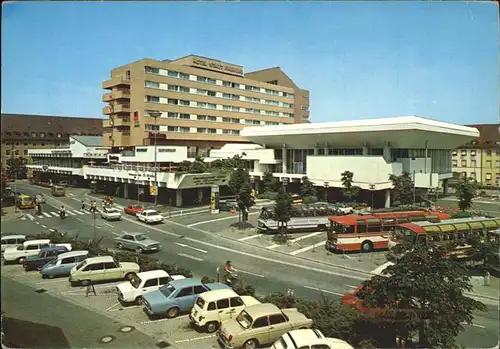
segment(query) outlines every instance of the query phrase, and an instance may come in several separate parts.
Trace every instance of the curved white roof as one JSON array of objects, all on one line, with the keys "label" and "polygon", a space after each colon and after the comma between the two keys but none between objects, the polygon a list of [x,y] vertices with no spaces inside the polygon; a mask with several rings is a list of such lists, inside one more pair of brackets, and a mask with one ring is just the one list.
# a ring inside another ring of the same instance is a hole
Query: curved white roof
[{"label": "curved white roof", "polygon": [[424,148],[424,140],[428,140],[428,149],[453,149],[479,136],[479,131],[475,128],[438,121],[416,116],[397,117],[362,120],[353,120],[321,123],[299,124],[272,126],[245,127],[240,134],[255,143],[268,145],[273,147],[285,145],[290,148],[302,149],[324,146],[325,143],[332,147],[361,147],[363,143],[367,143],[371,147],[383,147],[384,143],[389,142],[393,148]]}]

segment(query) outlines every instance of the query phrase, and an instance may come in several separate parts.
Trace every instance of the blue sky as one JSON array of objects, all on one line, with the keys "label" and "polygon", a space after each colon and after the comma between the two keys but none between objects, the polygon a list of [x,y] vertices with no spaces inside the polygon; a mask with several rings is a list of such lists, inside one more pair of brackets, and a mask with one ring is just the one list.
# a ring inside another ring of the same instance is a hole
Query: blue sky
[{"label": "blue sky", "polygon": [[141,58],[172,59],[193,53],[243,65],[247,72],[279,65],[299,86],[311,90],[311,121],[316,122],[407,115],[417,115],[460,124],[499,122],[498,7],[491,3],[440,2],[254,2],[93,2],[73,3],[69,2],[3,3],[2,24],[2,112],[99,117],[103,108],[101,82],[107,79],[112,68]]}]

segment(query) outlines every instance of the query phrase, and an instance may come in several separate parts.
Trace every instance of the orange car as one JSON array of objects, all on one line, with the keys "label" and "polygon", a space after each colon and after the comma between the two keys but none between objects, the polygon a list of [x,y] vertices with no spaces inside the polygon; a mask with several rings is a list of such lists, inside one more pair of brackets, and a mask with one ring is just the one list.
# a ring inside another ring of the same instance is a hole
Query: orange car
[{"label": "orange car", "polygon": [[124,212],[128,214],[135,215],[138,213],[142,212],[144,209],[144,208],[136,204],[132,204],[124,208]]}]

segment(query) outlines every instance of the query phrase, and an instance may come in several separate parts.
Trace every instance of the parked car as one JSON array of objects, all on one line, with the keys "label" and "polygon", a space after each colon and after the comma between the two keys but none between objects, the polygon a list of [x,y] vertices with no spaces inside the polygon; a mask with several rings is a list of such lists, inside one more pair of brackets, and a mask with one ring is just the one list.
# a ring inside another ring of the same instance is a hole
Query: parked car
[{"label": "parked car", "polygon": [[234,200],[221,200],[219,203],[219,210],[222,211],[226,211],[228,212],[233,210],[238,211],[239,209],[237,202]]},{"label": "parked car", "polygon": [[31,256],[38,255],[42,248],[54,246],[65,246],[69,252],[72,249],[71,244],[52,244],[49,239],[41,239],[37,240],[30,240],[26,241],[21,245],[17,247],[11,247],[6,249],[3,254],[4,263],[12,262],[16,262],[22,264],[26,258],[26,257]]},{"label": "parked car", "polygon": [[153,270],[134,274],[132,278],[127,282],[118,285],[116,289],[117,290],[118,300],[122,303],[136,303],[140,301],[143,295],[149,292],[158,290],[162,286],[167,284],[171,281],[185,279],[184,275],[176,275],[170,276],[165,270]]},{"label": "parked car", "polygon": [[140,221],[147,223],[147,224],[163,222],[164,218],[158,211],[150,209],[146,210],[143,210],[143,211],[136,214],[137,219]]},{"label": "parked car", "polygon": [[350,214],[354,212],[354,208],[352,207],[341,204],[336,204],[334,205],[336,210],[345,215]]},{"label": "parked car", "polygon": [[221,322],[233,318],[239,314],[245,307],[256,304],[260,304],[260,301],[250,296],[240,296],[232,289],[218,289],[200,294],[196,300],[190,315],[189,315],[191,324],[199,329],[203,328],[206,332],[211,333],[215,332],[219,327]]},{"label": "parked car", "polygon": [[311,328],[313,321],[300,312],[298,312],[296,308],[280,310],[276,305],[269,303],[264,303],[247,307],[235,318],[222,322],[217,338],[223,348],[238,348],[253,349],[261,345],[269,344],[274,342],[284,334],[289,331],[296,329],[307,328]]},{"label": "parked car", "polygon": [[51,278],[61,276],[69,276],[71,269],[79,263],[83,261],[88,257],[90,251],[80,250],[59,254],[56,258],[44,265],[40,271],[42,278]]},{"label": "parked car", "polygon": [[160,250],[161,246],[158,242],[151,239],[145,235],[141,233],[126,233],[114,239],[116,244],[116,247],[120,249],[127,249],[136,251],[138,253],[158,251]]},{"label": "parked car", "polygon": [[130,280],[133,276],[133,274],[139,272],[140,268],[137,263],[127,262],[118,262],[111,256],[102,256],[98,257],[94,257],[88,258],[71,269],[69,280],[72,286],[79,284],[83,286],[86,286],[94,282],[111,281],[113,280],[126,279]]},{"label": "parked car", "polygon": [[25,235],[5,235],[1,237],[1,252],[3,253],[8,247],[12,247],[16,248],[24,243],[27,239]]},{"label": "parked car", "polygon": [[110,208],[104,207],[101,211],[100,209],[100,214],[101,218],[102,218],[109,221],[112,220],[121,220],[122,216],[119,210],[115,208]]},{"label": "parked car", "polygon": [[38,203],[46,203],[46,199],[44,195],[41,193],[35,195],[35,198]]},{"label": "parked car", "polygon": [[51,261],[55,259],[58,255],[68,251],[68,249],[64,246],[56,246],[50,247],[42,248],[38,254],[33,256],[27,256],[23,262],[23,266],[26,271],[35,270],[39,270],[46,264]]},{"label": "parked car", "polygon": [[199,280],[191,278],[180,280],[174,280],[159,288],[159,290],[148,293],[143,296],[143,309],[147,314],[151,318],[165,315],[169,318],[175,318],[182,312],[190,311],[193,306],[198,295],[211,290],[229,288],[227,285],[220,283],[212,283],[204,284]]},{"label": "parked car", "polygon": [[131,215],[135,215],[138,213],[142,212],[144,209],[144,208],[136,204],[132,204],[124,208],[124,212]]},{"label": "parked car", "polygon": [[316,329],[299,329],[288,332],[283,335],[274,343],[270,349],[342,349],[354,349],[349,343],[343,340],[334,338],[325,338],[322,332]]}]

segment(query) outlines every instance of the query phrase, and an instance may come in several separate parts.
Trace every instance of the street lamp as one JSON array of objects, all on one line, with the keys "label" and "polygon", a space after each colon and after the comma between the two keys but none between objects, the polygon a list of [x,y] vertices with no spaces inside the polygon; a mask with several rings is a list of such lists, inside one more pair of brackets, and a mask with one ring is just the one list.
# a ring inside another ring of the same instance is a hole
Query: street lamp
[{"label": "street lamp", "polygon": [[150,117],[154,118],[155,122],[154,133],[154,184],[156,188],[154,197],[154,201],[155,207],[157,204],[158,191],[157,172],[158,171],[157,164],[157,128],[157,118],[161,116],[162,113],[158,111],[149,111],[149,113]]},{"label": "street lamp", "polygon": [[285,189],[287,189],[286,187],[288,184],[288,178],[283,178],[282,180],[284,192],[288,191]]},{"label": "street lamp", "polygon": [[324,183],[324,198],[325,202],[328,202],[328,193],[329,183],[330,182],[326,181]]},{"label": "street lamp", "polygon": [[96,240],[96,214],[95,210],[96,209],[92,210],[93,224],[93,229],[94,243]]},{"label": "street lamp", "polygon": [[369,187],[370,192],[371,190],[371,208],[373,211],[374,207],[374,194],[375,186],[374,184],[370,184]]}]

